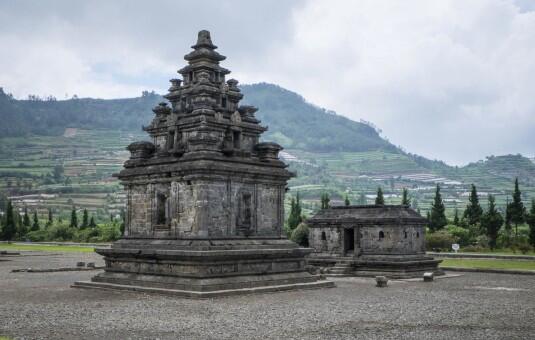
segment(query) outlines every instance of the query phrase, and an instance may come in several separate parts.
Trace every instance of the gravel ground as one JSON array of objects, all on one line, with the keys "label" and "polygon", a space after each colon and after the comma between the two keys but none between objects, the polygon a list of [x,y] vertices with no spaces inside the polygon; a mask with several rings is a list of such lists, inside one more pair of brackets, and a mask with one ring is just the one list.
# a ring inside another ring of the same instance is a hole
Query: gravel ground
[{"label": "gravel ground", "polygon": [[97,254],[70,253],[58,255],[9,257],[10,261],[0,261],[0,334],[23,339],[449,339],[535,339],[535,277],[500,274],[464,273],[457,277],[439,279],[432,283],[397,281],[390,282],[388,288],[375,288],[373,280],[358,278],[336,279],[337,288],[254,295],[203,300],[197,300],[124,292],[73,289],[68,286],[76,280],[87,280],[98,272],[10,273],[15,268],[54,268],[74,265],[78,261],[95,261],[98,266],[103,264]]}]

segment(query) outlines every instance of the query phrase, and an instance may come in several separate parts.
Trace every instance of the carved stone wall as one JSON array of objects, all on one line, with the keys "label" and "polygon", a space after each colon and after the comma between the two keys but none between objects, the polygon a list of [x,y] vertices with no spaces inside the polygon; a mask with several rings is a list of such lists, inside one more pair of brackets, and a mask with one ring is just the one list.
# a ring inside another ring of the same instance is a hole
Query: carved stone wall
[{"label": "carved stone wall", "polygon": [[415,211],[407,206],[380,205],[336,207],[321,210],[313,217],[307,220],[309,227],[309,244],[314,249],[316,254],[339,256],[344,256],[349,252],[355,256],[368,255],[416,255],[425,253],[425,224],[428,222]]},{"label": "carved stone wall", "polygon": [[341,227],[335,225],[333,226],[324,226],[317,228],[310,229],[309,240],[309,246],[314,249],[315,253],[321,253],[333,255],[342,255],[343,252],[341,230],[342,231]]},{"label": "carved stone wall", "polygon": [[413,254],[425,252],[424,243],[424,232],[422,226],[405,226],[401,227],[396,225],[380,225],[378,226],[367,226],[360,228],[362,234],[361,245],[362,252],[365,254]]},{"label": "carved stone wall", "polygon": [[[223,237],[256,235],[261,236],[280,236],[284,215],[283,209],[284,191],[284,186],[271,184],[259,184],[245,181],[241,178],[222,180],[174,180],[167,182],[151,183],[132,185],[127,189],[129,202],[127,206],[127,231],[126,236],[133,237],[169,236],[174,237]],[[159,223],[159,219],[164,211],[166,223]]]}]

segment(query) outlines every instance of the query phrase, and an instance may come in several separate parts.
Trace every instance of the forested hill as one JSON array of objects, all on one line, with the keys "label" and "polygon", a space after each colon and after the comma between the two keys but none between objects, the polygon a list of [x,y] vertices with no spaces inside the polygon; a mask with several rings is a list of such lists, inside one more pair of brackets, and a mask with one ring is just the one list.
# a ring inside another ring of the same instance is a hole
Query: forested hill
[{"label": "forested hill", "polygon": [[2,123],[0,127],[0,137],[9,137],[29,135],[61,135],[66,127],[74,127],[88,129],[105,128],[131,130],[140,130],[142,124],[148,125],[152,115],[151,108],[163,99],[158,94],[146,92],[140,97],[134,98],[105,100],[88,98],[63,100],[15,100],[0,90],[0,119]]},{"label": "forested hill", "polygon": [[[359,151],[386,150],[396,152],[397,148],[379,136],[375,129],[365,124],[353,121],[306,102],[300,95],[271,84],[262,83],[242,86],[242,90],[245,96],[243,103],[261,108],[257,114],[263,125],[270,126],[263,139],[276,141],[285,147],[324,152],[341,151]],[[89,98],[62,100],[16,100],[0,91],[0,137],[30,135],[60,135],[66,127],[75,127],[88,129],[107,128],[139,131],[142,125],[148,125],[152,117],[151,108],[164,99],[155,93],[144,92],[141,97],[134,98],[106,100]]]},{"label": "forested hill", "polygon": [[307,102],[299,95],[273,84],[262,83],[251,85],[245,85],[241,87],[244,97],[243,102],[258,107],[257,117],[262,120],[262,124],[268,125],[269,129],[263,138],[275,141],[286,147],[324,152],[341,151],[361,151],[380,150],[397,151],[397,148],[379,136],[375,129],[365,124],[354,121],[321,108]]}]

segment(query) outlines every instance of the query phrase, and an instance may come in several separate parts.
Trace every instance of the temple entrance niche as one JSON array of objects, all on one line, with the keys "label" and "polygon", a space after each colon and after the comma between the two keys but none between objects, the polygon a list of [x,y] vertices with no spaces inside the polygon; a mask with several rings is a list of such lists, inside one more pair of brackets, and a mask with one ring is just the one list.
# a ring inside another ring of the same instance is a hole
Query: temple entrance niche
[{"label": "temple entrance niche", "polygon": [[165,189],[155,189],[154,206],[154,229],[168,229],[170,226],[169,201],[169,191]]},{"label": "temple entrance niche", "polygon": [[252,233],[252,194],[246,191],[242,191],[239,196],[238,207],[238,215],[237,222],[238,232],[244,235],[248,235]]},{"label": "temple entrance niche", "polygon": [[355,245],[355,233],[354,228],[344,228],[344,253],[348,255],[350,255],[354,253]]}]

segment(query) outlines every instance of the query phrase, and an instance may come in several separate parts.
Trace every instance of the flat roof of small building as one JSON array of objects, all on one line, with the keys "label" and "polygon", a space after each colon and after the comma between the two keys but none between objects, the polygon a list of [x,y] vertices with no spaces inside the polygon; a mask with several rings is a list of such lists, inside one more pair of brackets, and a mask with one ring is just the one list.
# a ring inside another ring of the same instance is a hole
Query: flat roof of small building
[{"label": "flat roof of small building", "polygon": [[409,206],[403,205],[350,205],[348,206],[335,206],[320,210],[317,214],[307,220],[310,226],[314,226],[314,224],[320,224],[327,223],[332,224],[343,223],[366,224],[398,224],[402,226],[410,224],[424,225],[428,223],[426,218],[423,217],[417,212]]}]

